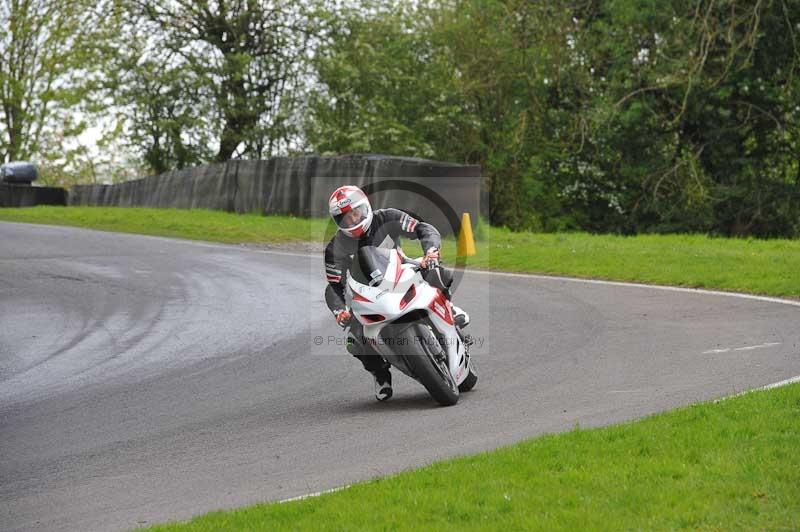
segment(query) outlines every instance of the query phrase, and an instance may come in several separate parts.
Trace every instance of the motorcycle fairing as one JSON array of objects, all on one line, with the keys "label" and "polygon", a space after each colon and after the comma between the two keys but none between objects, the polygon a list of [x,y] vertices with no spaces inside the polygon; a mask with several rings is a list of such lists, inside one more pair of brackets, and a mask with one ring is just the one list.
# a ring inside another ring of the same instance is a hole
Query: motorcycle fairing
[{"label": "motorcycle fairing", "polygon": [[[401,341],[426,341],[413,328],[397,326],[404,325],[403,317],[424,314],[436,330],[436,334],[443,340],[439,347],[445,351],[450,372],[458,385],[468,376],[466,348],[454,324],[451,306],[442,292],[425,281],[413,265],[405,263],[396,249],[372,248],[361,252],[353,259],[360,261],[353,275],[348,271],[346,298],[355,318],[362,324],[365,338],[389,362],[412,378],[402,357],[411,356],[406,349],[398,349]],[[395,342],[388,342],[380,334],[384,329],[395,338]],[[405,296],[413,285],[415,294],[404,301]]]}]

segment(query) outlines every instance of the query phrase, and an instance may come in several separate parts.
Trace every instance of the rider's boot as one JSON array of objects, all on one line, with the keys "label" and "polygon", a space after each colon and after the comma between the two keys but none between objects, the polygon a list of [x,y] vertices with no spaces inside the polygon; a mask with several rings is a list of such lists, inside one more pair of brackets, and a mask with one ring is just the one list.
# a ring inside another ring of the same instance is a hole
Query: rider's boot
[{"label": "rider's boot", "polygon": [[470,320],[469,316],[464,310],[457,306],[451,303],[453,315],[454,322],[457,327],[461,329],[465,328],[469,324]]},{"label": "rider's boot", "polygon": [[392,397],[393,392],[391,378],[391,374],[389,368],[371,372],[374,378],[375,394],[378,401],[385,401]]},{"label": "rider's boot", "polygon": [[373,375],[376,398],[380,401],[385,401],[392,397],[392,390],[390,366],[382,357],[369,347],[364,340],[351,329],[348,335],[346,346],[347,351],[361,361],[365,369]]}]

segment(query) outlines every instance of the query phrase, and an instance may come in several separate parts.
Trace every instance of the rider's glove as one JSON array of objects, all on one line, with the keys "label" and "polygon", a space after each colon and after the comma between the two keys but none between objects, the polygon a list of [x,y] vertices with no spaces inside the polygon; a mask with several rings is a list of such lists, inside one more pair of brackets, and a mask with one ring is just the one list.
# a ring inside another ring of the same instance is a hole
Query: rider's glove
[{"label": "rider's glove", "polygon": [[345,309],[341,309],[343,310],[338,310],[334,312],[335,317],[338,325],[344,327],[348,325],[352,317],[351,312]]},{"label": "rider's glove", "polygon": [[427,269],[433,269],[439,266],[440,252],[438,248],[432,247],[427,250],[427,251],[424,257],[420,262],[422,268]]}]

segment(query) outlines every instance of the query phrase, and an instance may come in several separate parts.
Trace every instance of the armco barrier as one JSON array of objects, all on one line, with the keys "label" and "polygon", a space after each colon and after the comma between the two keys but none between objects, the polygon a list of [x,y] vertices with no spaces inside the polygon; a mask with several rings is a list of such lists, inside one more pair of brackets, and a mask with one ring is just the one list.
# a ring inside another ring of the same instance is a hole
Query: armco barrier
[{"label": "armco barrier", "polygon": [[10,184],[0,184],[0,207],[29,207],[39,205],[58,205],[63,206],[67,205],[67,192],[63,188]]},{"label": "armco barrier", "polygon": [[[457,215],[468,212],[474,222],[479,216],[481,178],[479,166],[459,165],[420,159],[391,157],[375,155],[336,157],[278,157],[265,160],[239,160],[170,172],[116,185],[82,185],[72,187],[69,196],[69,205],[118,206],[142,206],[166,208],[201,208],[243,213],[290,214],[301,216],[327,216],[327,198],[336,187],[344,184],[387,189],[370,195],[375,208],[393,206],[407,210],[436,225],[444,233],[451,233],[450,224],[441,208],[429,196],[440,196]],[[419,192],[429,188],[434,195]],[[397,182],[411,186],[400,187]]]}]

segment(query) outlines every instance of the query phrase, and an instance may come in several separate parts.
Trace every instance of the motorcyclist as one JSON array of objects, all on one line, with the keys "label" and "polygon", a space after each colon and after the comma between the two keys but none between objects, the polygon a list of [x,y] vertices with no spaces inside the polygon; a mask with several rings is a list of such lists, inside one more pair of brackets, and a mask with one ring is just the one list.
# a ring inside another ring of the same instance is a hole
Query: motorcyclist
[{"label": "motorcyclist", "polygon": [[[440,233],[432,225],[418,220],[404,211],[392,208],[373,211],[366,194],[356,186],[342,186],[335,190],[329,200],[329,213],[339,229],[326,247],[324,253],[326,276],[328,283],[325,293],[326,302],[341,327],[350,325],[347,346],[348,351],[362,362],[362,366],[374,376],[376,398],[380,401],[388,400],[392,395],[390,366],[364,339],[362,325],[354,319],[345,302],[345,289],[346,273],[350,266],[354,255],[361,246],[373,246],[395,249],[400,247],[400,237],[406,237],[413,240],[420,240],[424,254],[421,263],[424,279],[433,286],[440,288],[449,301],[451,296],[452,273],[439,265],[441,241]],[[464,311],[451,303],[455,322],[461,329],[469,323],[469,317]]]}]

